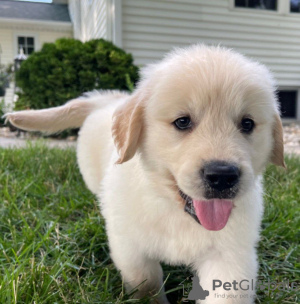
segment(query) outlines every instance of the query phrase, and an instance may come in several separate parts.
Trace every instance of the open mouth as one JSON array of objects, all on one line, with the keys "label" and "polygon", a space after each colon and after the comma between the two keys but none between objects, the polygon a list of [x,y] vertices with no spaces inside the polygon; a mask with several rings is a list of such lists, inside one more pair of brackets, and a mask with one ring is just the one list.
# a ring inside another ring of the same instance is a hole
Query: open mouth
[{"label": "open mouth", "polygon": [[179,191],[180,195],[185,202],[184,210],[189,214],[200,224],[206,229],[212,231],[217,231],[221,230],[225,227],[227,223],[233,207],[233,201],[225,199],[221,199],[197,200],[193,199],[184,193],[180,189]]}]

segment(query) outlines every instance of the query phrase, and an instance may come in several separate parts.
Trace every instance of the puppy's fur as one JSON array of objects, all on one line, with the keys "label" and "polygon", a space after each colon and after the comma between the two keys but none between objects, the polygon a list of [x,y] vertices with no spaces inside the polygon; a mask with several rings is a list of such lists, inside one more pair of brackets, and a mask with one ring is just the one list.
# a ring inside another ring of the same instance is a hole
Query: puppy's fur
[{"label": "puppy's fur", "polygon": [[[275,86],[273,79],[267,68],[228,49],[196,45],[188,48],[176,50],[159,63],[146,67],[143,71],[142,79],[133,95],[117,92],[94,92],[72,101],[63,106],[45,110],[16,112],[7,115],[7,119],[14,125],[23,129],[36,130],[52,133],[71,127],[81,127],[77,152],[80,169],[88,188],[98,196],[102,213],[106,220],[106,226],[112,258],[116,266],[121,272],[128,290],[139,286],[136,298],[148,294],[155,294],[162,289],[162,273],[160,262],[189,265],[198,273],[202,287],[211,293],[202,303],[253,303],[254,291],[233,290],[227,291],[222,289],[221,293],[239,295],[234,299],[215,298],[211,283],[215,279],[227,282],[256,279],[258,266],[256,250],[263,208],[261,176],[268,161],[284,167],[282,128],[274,92]],[[204,164],[216,160],[238,164],[241,174],[238,193],[233,200],[234,207],[225,228],[219,231],[208,231],[184,211],[184,201],[179,194],[179,189],[194,199],[204,199],[203,184],[199,173]],[[190,116],[194,125],[189,131],[180,131],[174,127],[173,121],[182,116]],[[239,127],[241,119],[246,116],[252,118],[256,124],[252,134],[243,134]],[[162,292],[157,296],[156,303],[169,303]],[[249,296],[241,301],[243,293]]]}]

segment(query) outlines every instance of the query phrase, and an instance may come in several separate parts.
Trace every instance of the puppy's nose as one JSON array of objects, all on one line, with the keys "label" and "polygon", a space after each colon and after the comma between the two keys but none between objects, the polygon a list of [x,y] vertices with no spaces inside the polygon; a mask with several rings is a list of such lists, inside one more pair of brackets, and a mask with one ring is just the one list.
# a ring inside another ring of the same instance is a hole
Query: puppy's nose
[{"label": "puppy's nose", "polygon": [[214,161],[205,165],[202,171],[204,181],[213,189],[218,191],[222,191],[233,187],[239,182],[240,172],[239,168],[232,164],[225,162],[218,161]]}]

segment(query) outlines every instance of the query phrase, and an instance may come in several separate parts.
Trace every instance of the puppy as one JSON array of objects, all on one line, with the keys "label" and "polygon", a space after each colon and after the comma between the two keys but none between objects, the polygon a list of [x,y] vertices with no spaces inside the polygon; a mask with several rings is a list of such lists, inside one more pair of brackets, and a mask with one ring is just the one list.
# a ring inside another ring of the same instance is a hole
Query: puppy
[{"label": "puppy", "polygon": [[[175,265],[182,264],[190,266],[199,275],[201,287],[210,293],[201,303],[210,304],[241,303],[246,304],[254,302],[255,288],[247,290],[243,284],[229,288],[225,286],[216,290],[215,281],[242,283],[256,279],[258,267],[256,250],[263,211],[262,186],[262,174],[268,162],[285,167],[284,158],[282,127],[275,95],[275,84],[272,76],[266,67],[229,49],[196,45],[183,49],[179,49],[169,54],[160,62],[143,68],[141,81],[132,95],[119,92],[93,92],[59,107],[44,110],[15,112],[7,115],[7,120],[19,128],[50,133],[73,127],[81,127],[77,149],[78,163],[87,187],[98,196],[102,213],[105,218],[111,256],[116,266],[120,270],[128,291],[137,288],[136,298],[148,295],[156,295],[155,303],[168,303],[163,288],[161,261]],[[226,298],[217,298],[216,293],[225,294]]]}]

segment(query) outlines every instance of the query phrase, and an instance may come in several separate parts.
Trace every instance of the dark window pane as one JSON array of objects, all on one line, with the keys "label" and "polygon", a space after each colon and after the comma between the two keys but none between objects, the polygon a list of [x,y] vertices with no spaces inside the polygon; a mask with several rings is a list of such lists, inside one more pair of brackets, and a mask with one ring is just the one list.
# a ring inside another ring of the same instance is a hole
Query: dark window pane
[{"label": "dark window pane", "polygon": [[34,48],[32,47],[28,47],[27,49],[27,53],[28,55],[32,54],[33,51],[34,53]]},{"label": "dark window pane", "polygon": [[252,8],[256,9],[273,10],[277,10],[277,0],[235,0],[235,6],[238,7]]},{"label": "dark window pane", "polygon": [[29,45],[33,46],[34,44],[34,38],[32,37],[27,37],[27,45]]},{"label": "dark window pane", "polygon": [[24,54],[29,55],[34,52],[34,37],[18,37],[18,52],[19,54],[21,48],[22,50],[23,48]]},{"label": "dark window pane", "polygon": [[282,117],[285,118],[296,118],[296,107],[297,95],[297,91],[278,91],[278,98],[280,106],[281,114]]},{"label": "dark window pane", "polygon": [[246,0],[235,0],[235,6],[238,7],[247,7],[246,4]]},{"label": "dark window pane", "polygon": [[300,0],[291,0],[290,3],[290,11],[293,12],[300,13]]},{"label": "dark window pane", "polygon": [[25,43],[25,37],[18,37],[18,44],[20,45],[24,45]]}]

